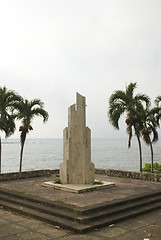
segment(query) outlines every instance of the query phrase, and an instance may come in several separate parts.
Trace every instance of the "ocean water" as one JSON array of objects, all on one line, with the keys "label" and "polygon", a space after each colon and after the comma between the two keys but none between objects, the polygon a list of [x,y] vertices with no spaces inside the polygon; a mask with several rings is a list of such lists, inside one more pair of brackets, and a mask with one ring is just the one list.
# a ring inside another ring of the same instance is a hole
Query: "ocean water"
[{"label": "ocean water", "polygon": [[[132,145],[130,149],[127,148],[127,139],[92,139],[91,159],[94,164],[96,168],[115,169],[124,170],[139,171],[139,154],[137,141],[133,137]],[[63,139],[27,139],[24,149],[23,161],[22,170],[24,171],[44,169],[57,169],[63,160]],[[2,144],[2,173],[13,172],[19,171],[20,140],[18,139],[10,139],[3,139]],[[154,144],[154,162],[157,162],[161,164],[161,141]],[[150,148],[143,143],[142,142],[143,162],[143,167],[145,163],[150,163]]]}]

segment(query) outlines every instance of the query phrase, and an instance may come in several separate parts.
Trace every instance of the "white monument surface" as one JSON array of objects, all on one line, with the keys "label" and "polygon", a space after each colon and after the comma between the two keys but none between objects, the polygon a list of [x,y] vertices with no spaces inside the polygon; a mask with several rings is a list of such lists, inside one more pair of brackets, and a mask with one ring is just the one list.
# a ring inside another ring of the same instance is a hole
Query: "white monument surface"
[{"label": "white monument surface", "polygon": [[86,101],[84,97],[77,93],[76,96],[76,104],[69,107],[68,112],[68,127],[65,128],[63,132],[63,162],[60,166],[60,177],[62,184],[92,184],[94,181],[94,165],[91,161],[91,131],[86,125]]}]

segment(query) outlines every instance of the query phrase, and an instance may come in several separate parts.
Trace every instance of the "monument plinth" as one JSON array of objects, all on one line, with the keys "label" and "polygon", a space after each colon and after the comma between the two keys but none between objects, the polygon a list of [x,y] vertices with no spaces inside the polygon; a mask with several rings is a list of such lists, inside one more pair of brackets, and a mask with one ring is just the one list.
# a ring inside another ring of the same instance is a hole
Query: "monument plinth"
[{"label": "monument plinth", "polygon": [[86,101],[84,97],[77,93],[76,96],[76,104],[74,104],[68,108],[68,127],[65,128],[63,132],[63,162],[60,166],[60,177],[62,184],[92,184],[94,181],[94,165],[91,161],[91,133],[90,129],[86,125]]}]

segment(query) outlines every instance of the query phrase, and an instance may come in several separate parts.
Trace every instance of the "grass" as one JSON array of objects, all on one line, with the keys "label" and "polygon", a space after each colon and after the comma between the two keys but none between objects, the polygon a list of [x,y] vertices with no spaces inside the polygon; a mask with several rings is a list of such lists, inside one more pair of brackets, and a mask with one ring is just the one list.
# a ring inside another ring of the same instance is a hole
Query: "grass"
[{"label": "grass", "polygon": [[94,185],[103,185],[103,182],[98,180],[95,180],[93,184]]},{"label": "grass", "polygon": [[55,184],[62,184],[60,178],[58,177],[54,179],[53,182]]}]

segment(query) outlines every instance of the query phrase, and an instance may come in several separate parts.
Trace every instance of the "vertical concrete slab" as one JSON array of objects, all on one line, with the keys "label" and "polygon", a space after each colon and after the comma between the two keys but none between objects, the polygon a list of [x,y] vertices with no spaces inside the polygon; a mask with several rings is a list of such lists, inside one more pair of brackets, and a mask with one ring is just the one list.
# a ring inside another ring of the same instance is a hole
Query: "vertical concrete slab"
[{"label": "vertical concrete slab", "polygon": [[86,125],[86,101],[84,97],[77,93],[76,96],[76,104],[69,107],[68,112],[68,126],[63,131],[63,162],[60,166],[60,176],[62,184],[92,184],[94,181],[94,165],[91,161],[91,131]]}]

